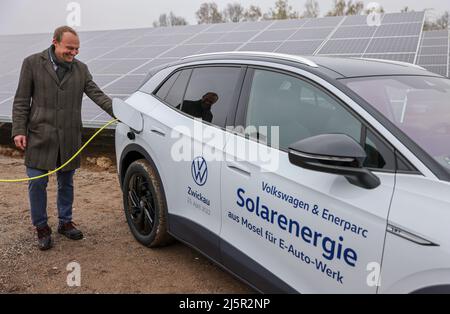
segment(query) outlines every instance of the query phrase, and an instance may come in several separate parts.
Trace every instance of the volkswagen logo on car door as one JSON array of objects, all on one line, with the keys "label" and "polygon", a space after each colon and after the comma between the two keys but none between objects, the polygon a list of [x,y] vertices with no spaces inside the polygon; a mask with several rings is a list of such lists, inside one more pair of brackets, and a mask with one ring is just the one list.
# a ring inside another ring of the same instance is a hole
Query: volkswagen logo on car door
[{"label": "volkswagen logo on car door", "polygon": [[197,185],[202,186],[206,183],[208,174],[208,170],[206,160],[202,157],[198,157],[193,160],[191,167],[191,171],[193,179]]}]

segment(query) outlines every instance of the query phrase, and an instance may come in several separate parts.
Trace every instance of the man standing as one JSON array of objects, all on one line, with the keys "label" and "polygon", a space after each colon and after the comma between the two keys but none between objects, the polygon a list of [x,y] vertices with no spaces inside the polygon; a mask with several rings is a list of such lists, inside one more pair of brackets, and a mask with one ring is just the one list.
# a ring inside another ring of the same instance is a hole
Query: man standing
[{"label": "man standing", "polygon": [[[27,176],[32,177],[41,175],[60,166],[73,156],[81,146],[81,132],[82,128],[81,111],[83,92],[104,110],[112,116],[112,100],[102,92],[92,79],[91,75],[86,65],[75,58],[79,51],[80,41],[75,30],[67,26],[62,26],[55,30],[51,46],[42,52],[27,57],[23,62],[20,78],[13,105],[13,114],[12,137],[17,147],[25,151],[25,164],[27,168]],[[80,158],[78,157],[57,173],[58,189],[57,205],[59,222],[58,232],[73,240],[78,240],[84,238],[82,232],[76,228],[72,220],[72,208],[74,196],[73,185],[73,177],[76,169],[80,167]],[[48,177],[30,181],[28,188],[32,222],[37,231],[39,248],[44,251],[52,247],[51,230],[47,223],[47,190]]]}]

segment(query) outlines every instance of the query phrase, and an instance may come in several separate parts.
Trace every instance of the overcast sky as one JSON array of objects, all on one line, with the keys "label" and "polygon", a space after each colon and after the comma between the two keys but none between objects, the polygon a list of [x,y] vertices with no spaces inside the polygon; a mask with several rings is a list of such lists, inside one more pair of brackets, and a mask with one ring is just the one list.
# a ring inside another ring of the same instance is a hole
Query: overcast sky
[{"label": "overcast sky", "polygon": [[[244,6],[257,5],[265,12],[275,5],[276,0],[192,0],[80,0],[74,1],[80,5],[80,26],[75,28],[79,31],[150,27],[160,14],[172,11],[177,15],[186,18],[190,24],[196,24],[195,13],[203,2],[216,2],[222,10],[227,4],[237,2]],[[51,33],[55,27],[65,24],[68,16],[67,5],[73,1],[61,0],[0,0],[0,34],[37,33]],[[432,14],[436,15],[450,9],[450,0],[383,0],[373,1],[363,1],[366,5],[372,2],[377,2],[383,6],[387,12],[399,12],[401,8],[407,6],[416,11],[427,9],[433,9]],[[333,0],[319,0],[321,16],[330,10]],[[289,0],[290,5],[297,11],[303,11],[305,0]]]}]

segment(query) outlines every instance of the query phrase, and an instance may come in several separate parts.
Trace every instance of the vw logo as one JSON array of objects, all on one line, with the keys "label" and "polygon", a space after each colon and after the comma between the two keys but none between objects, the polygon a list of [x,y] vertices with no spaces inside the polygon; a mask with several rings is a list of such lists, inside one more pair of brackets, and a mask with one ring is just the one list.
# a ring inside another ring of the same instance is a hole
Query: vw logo
[{"label": "vw logo", "polygon": [[202,157],[198,157],[193,160],[191,167],[191,171],[193,179],[197,185],[202,186],[206,183],[208,174],[207,164],[205,159]]}]

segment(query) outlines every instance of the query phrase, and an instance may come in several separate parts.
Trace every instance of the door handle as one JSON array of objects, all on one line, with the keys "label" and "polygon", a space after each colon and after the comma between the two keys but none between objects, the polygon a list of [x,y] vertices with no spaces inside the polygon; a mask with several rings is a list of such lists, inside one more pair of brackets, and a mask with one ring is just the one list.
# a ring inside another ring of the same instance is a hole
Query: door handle
[{"label": "door handle", "polygon": [[246,167],[239,165],[235,163],[227,163],[227,166],[229,169],[239,173],[247,177],[251,177],[251,173]]}]

